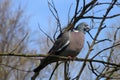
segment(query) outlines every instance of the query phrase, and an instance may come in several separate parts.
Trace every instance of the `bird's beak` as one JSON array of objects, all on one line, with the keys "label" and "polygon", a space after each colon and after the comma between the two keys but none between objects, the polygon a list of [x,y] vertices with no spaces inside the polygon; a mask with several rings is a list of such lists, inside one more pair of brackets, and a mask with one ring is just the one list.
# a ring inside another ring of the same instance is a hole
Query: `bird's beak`
[{"label": "bird's beak", "polygon": [[85,31],[88,32],[90,31],[90,27],[88,26],[87,25]]}]

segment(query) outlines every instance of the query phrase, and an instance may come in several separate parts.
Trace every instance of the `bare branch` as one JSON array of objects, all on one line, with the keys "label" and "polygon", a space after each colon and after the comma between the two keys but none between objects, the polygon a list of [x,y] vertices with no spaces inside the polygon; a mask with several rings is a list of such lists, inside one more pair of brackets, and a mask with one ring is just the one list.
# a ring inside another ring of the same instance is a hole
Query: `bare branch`
[{"label": "bare branch", "polygon": [[16,68],[17,67],[13,67],[9,65],[0,63],[0,65],[4,65],[3,66],[11,68],[19,71],[28,72],[33,72],[29,70],[29,71],[24,70]]},{"label": "bare branch", "polygon": [[88,33],[93,40],[94,40],[93,36],[89,33],[91,32],[88,32]]},{"label": "bare branch", "polygon": [[[103,3],[98,2],[96,5],[104,5],[108,4],[109,5],[113,3],[107,2],[101,2]],[[116,2],[118,3],[115,3],[115,5],[120,6],[120,3]]]},{"label": "bare branch", "polygon": [[69,68],[69,64],[70,60],[69,62],[65,61],[64,64],[64,80],[70,80],[71,76],[70,78]]},{"label": "bare branch", "polygon": [[50,36],[46,33],[45,34],[44,29],[43,31],[38,23],[38,25],[39,29],[42,33],[46,35],[49,40],[50,38],[50,40],[53,44],[54,42]]},{"label": "bare branch", "polygon": [[52,72],[50,77],[49,80],[51,80],[54,73],[57,68],[61,63],[56,62],[55,68],[54,68],[53,72]]},{"label": "bare branch", "polygon": [[[48,57],[49,56],[55,58],[59,58],[60,61],[68,60],[69,62],[69,60],[73,61],[73,59],[71,59],[68,57],[61,56],[53,55],[49,55],[45,54],[47,55],[43,54],[36,54],[38,55],[34,54],[28,54],[30,55],[26,54],[22,54],[18,53],[20,54],[0,54],[0,56],[10,56],[8,57],[12,56],[25,57]],[[75,58],[74,61],[83,61],[92,62],[96,62],[104,64],[108,64],[113,66],[120,67],[120,65],[118,64],[107,62],[99,60],[88,59],[80,58]],[[118,45],[118,44],[117,43],[117,45]],[[120,44],[119,43],[119,45],[120,45]]]},{"label": "bare branch", "polygon": [[[106,17],[107,17],[108,13],[111,11],[112,8],[113,8],[114,4],[116,3],[116,0],[113,1],[113,3],[108,8],[104,16],[103,16],[104,18],[102,20],[100,24],[97,32],[91,45],[90,48],[88,51],[87,55],[86,55],[85,60],[88,58],[91,52],[92,47],[93,48],[93,46],[95,45],[95,42],[96,41],[99,34],[101,31],[102,30],[102,26],[104,22],[106,20]],[[82,12],[80,16],[78,16],[78,18],[81,18],[81,15],[83,16],[83,14],[85,14],[85,12],[86,10],[92,4],[93,5],[96,2],[96,0],[94,0],[89,3],[85,6],[85,8],[82,10]],[[79,78],[82,73],[86,65],[86,61],[84,61],[84,63],[83,63],[82,67],[78,75],[78,77],[77,80],[79,80]],[[84,10],[84,9],[86,9]]]},{"label": "bare branch", "polygon": [[93,59],[101,53],[107,50],[117,46],[120,45],[120,43],[116,44],[112,46],[106,48],[100,51],[95,55],[91,58]]},{"label": "bare branch", "polygon": [[73,4],[71,4],[68,11],[68,25],[70,22],[70,14],[71,8]]},{"label": "bare branch", "polygon": [[62,32],[61,25],[58,13],[53,0],[50,1],[52,2],[48,1],[48,5],[49,9],[56,20],[57,22],[57,27],[53,37],[55,41],[56,38],[55,37],[58,29],[58,27],[61,34]]},{"label": "bare branch", "polygon": [[[105,16],[101,17],[98,16],[99,17],[95,16],[83,16],[82,18],[86,19],[90,18],[99,19],[103,19],[104,17]],[[120,16],[120,14],[114,14],[116,15],[107,16],[106,19],[109,19],[114,18]]]},{"label": "bare branch", "polygon": [[95,44],[101,43],[102,42],[107,41],[111,42],[113,40],[107,39],[101,39],[103,40],[98,40]]},{"label": "bare branch", "polygon": [[[92,5],[95,4],[95,3],[97,0],[93,0],[91,2],[85,5],[85,6],[82,8],[79,11],[77,10],[78,9],[79,0],[76,0],[76,8],[75,8],[75,13],[77,13],[77,14],[74,14],[73,18],[71,20],[67,27],[66,27],[65,31],[67,31],[73,29],[76,23],[83,17],[83,15],[85,15],[86,13],[85,13],[88,8],[91,7]],[[82,12],[80,13],[80,11]],[[79,13],[79,14],[78,14]]]},{"label": "bare branch", "polygon": [[16,49],[17,51],[17,49],[25,39],[28,35],[28,33],[26,33],[26,34],[23,38],[13,50],[8,53],[8,54],[12,54]]},{"label": "bare branch", "polygon": [[[95,70],[92,64],[92,62],[90,62],[90,65],[91,69],[90,70],[97,76],[99,75],[95,72],[96,68]],[[99,67],[98,66],[98,68],[99,68]]]}]

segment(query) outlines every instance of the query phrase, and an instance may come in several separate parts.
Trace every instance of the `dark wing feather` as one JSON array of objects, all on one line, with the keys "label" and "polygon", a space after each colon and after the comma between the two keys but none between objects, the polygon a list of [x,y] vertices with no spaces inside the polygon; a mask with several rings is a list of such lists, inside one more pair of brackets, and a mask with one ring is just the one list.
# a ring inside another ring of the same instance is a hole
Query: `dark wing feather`
[{"label": "dark wing feather", "polygon": [[[53,46],[48,53],[50,55],[58,55],[61,53],[59,52],[66,48],[66,46],[68,46],[70,42],[69,39],[70,32],[67,32],[65,33],[60,36],[59,35],[59,39],[58,37]],[[56,61],[58,60],[49,56],[47,57],[45,57],[45,58],[41,60],[41,62],[39,66],[33,70],[35,73],[36,75],[37,73],[38,72],[48,65],[49,64]]]},{"label": "dark wing feather", "polygon": [[67,46],[68,46],[70,42],[69,38],[70,34],[70,32],[65,32],[67,33],[62,34],[55,42],[53,46],[48,53],[50,54],[57,55],[57,52],[61,51],[63,49]]}]

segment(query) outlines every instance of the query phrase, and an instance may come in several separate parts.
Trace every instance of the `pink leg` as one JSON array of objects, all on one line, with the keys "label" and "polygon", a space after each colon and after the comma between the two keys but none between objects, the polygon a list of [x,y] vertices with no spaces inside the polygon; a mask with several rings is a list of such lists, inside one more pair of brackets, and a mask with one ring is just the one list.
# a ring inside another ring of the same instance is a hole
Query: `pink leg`
[{"label": "pink leg", "polygon": [[73,61],[78,57],[68,56],[68,60],[69,59]]}]

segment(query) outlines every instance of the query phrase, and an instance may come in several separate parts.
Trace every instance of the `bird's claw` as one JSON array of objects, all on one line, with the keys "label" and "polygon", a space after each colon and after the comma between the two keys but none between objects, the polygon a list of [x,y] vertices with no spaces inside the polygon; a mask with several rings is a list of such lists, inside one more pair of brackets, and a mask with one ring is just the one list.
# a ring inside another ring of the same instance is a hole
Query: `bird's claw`
[{"label": "bird's claw", "polygon": [[69,56],[68,55],[68,59],[73,61],[78,57]]}]

